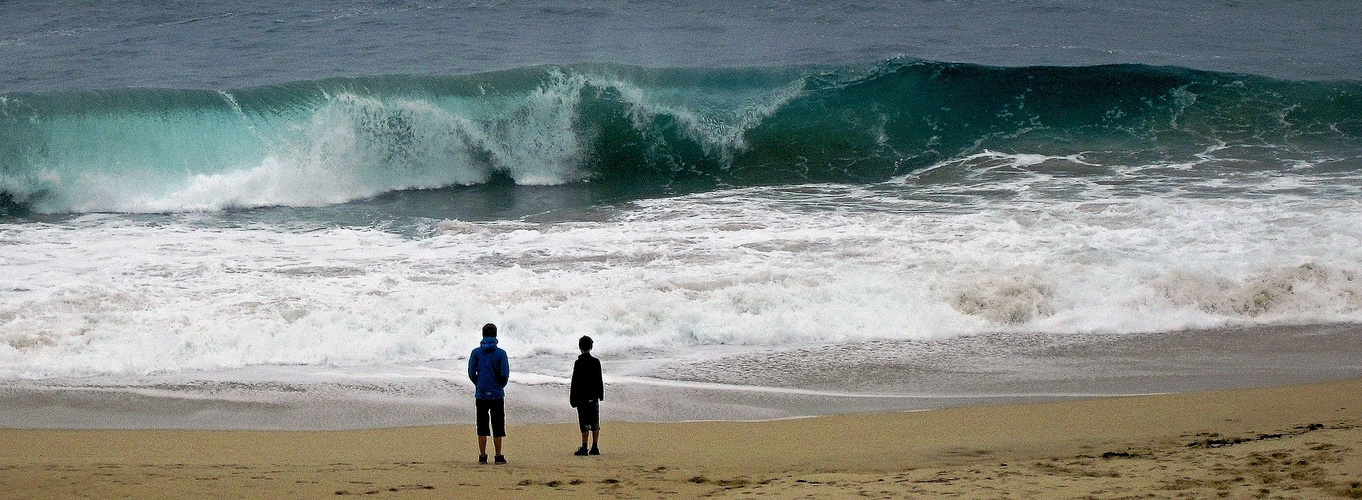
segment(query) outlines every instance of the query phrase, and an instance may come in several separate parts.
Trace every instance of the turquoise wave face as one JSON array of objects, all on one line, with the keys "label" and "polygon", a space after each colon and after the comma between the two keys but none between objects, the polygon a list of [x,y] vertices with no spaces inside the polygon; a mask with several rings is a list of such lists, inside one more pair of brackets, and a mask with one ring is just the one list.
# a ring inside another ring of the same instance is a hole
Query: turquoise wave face
[{"label": "turquoise wave face", "polygon": [[591,182],[625,193],[705,189],[717,186],[825,182],[877,182],[983,151],[1064,156],[1077,154],[1100,165],[1178,163],[1213,149],[1242,168],[1281,169],[1304,162],[1362,157],[1362,83],[1289,81],[1161,67],[1131,66],[1003,68],[897,59],[863,67],[818,68],[655,69],[610,65],[535,67],[475,75],[439,77],[389,76],[325,80],[228,91],[141,89],[72,93],[0,95],[0,203],[6,213],[167,212],[265,206],[314,206],[341,203],[394,191],[482,184],[505,178],[522,185],[555,185]]}]

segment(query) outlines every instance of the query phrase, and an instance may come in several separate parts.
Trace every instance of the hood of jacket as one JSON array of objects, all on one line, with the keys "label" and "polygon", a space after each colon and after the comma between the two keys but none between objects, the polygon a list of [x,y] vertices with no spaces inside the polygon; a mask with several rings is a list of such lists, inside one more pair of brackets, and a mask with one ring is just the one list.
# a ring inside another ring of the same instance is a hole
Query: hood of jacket
[{"label": "hood of jacket", "polygon": [[498,343],[497,338],[493,337],[486,337],[482,339],[480,346],[482,350],[489,353],[496,349]]}]

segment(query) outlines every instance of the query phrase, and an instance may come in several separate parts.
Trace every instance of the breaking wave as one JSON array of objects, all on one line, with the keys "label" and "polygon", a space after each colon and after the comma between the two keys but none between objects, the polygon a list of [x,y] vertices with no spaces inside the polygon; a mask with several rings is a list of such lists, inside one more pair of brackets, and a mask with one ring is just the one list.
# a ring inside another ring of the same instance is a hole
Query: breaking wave
[{"label": "breaking wave", "polygon": [[506,180],[525,186],[599,182],[622,192],[693,191],[722,186],[823,182],[876,182],[987,151],[1052,156],[1084,155],[1122,164],[1185,162],[1211,148],[1252,168],[1278,169],[1297,162],[1362,156],[1362,82],[1295,81],[1138,65],[1006,68],[912,60],[892,60],[865,66],[708,69],[654,69],[614,65],[534,67],[463,76],[383,76],[313,81],[235,90],[128,89],[66,93],[0,94],[0,214],[95,212],[181,212],[243,207],[329,205],[401,190],[463,186]]}]

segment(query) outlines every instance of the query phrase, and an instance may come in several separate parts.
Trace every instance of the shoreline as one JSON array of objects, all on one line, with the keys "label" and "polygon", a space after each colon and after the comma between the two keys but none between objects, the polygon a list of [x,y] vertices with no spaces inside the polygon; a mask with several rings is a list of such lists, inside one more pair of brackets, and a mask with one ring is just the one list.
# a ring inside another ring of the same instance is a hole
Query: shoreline
[{"label": "shoreline", "polygon": [[929,411],[852,414],[756,422],[607,422],[603,428],[601,457],[571,457],[580,436],[572,424],[535,424],[512,426],[506,443],[509,466],[477,465],[472,425],[452,425],[342,431],[253,431],[0,429],[0,489],[23,498],[116,497],[331,498],[353,494],[383,495],[387,498],[444,498],[463,495],[491,498],[696,497],[738,498],[750,495],[840,497],[962,494],[968,497],[1068,497],[1119,498],[1139,491],[1160,497],[1220,497],[1359,498],[1362,473],[1362,377],[1307,385],[949,408]]},{"label": "shoreline", "polygon": [[[1246,327],[1161,333],[1078,337],[1037,334],[1002,334],[926,342],[877,342],[793,348],[656,362],[606,357],[607,398],[601,412],[607,420],[653,422],[704,421],[754,421],[825,415],[871,413],[1002,404],[1289,385],[1362,377],[1362,324]],[[347,376],[340,367],[306,371],[292,367],[259,367],[236,372],[198,373],[119,380],[81,379],[0,383],[0,426],[19,428],[337,430],[459,424],[472,423],[471,386],[463,375],[463,359],[454,359],[414,365],[371,367]],[[550,357],[521,363],[509,389],[508,416],[512,424],[542,424],[576,421],[566,401],[566,385],[552,362],[564,361]],[[373,373],[397,373],[384,380]]]}]

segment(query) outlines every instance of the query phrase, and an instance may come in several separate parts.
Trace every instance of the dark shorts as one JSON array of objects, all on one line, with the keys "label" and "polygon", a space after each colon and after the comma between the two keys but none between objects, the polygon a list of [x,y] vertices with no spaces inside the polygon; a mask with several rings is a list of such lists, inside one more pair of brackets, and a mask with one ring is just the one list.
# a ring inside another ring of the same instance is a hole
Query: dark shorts
[{"label": "dark shorts", "polygon": [[505,437],[504,399],[476,399],[477,415],[477,436]]},{"label": "dark shorts", "polygon": [[579,420],[579,426],[582,432],[593,431],[600,431],[598,401],[593,400],[588,402],[582,403],[577,405],[577,409]]}]

